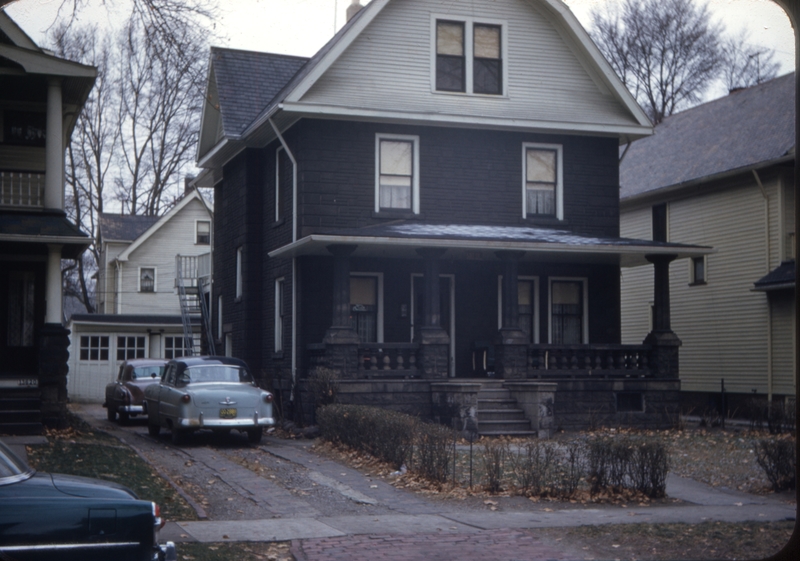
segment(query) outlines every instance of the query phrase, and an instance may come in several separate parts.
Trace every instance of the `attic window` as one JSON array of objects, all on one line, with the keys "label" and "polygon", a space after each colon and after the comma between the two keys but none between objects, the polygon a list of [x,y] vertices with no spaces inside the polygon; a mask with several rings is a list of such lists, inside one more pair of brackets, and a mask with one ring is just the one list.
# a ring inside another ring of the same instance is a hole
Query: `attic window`
[{"label": "attic window", "polygon": [[503,40],[505,29],[505,23],[474,22],[468,18],[458,21],[447,19],[434,19],[433,34],[433,51],[434,55],[432,77],[434,91],[472,94],[503,95],[505,71],[502,64],[505,47]]}]

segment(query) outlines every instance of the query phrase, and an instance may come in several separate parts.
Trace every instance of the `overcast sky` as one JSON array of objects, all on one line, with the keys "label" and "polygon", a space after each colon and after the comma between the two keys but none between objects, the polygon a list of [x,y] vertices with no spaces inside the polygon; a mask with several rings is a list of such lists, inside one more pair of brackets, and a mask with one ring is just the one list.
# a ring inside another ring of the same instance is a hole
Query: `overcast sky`
[{"label": "overcast sky", "polygon": [[[311,56],[344,24],[345,12],[351,0],[220,0],[221,15],[214,23],[214,31],[219,37],[213,44],[232,48]],[[744,27],[749,31],[751,42],[776,50],[776,59],[782,64],[781,75],[794,69],[794,35],[788,18],[780,7],[770,0],[710,0],[709,6],[715,18],[723,22],[729,31],[736,33]],[[44,43],[44,35],[48,27],[53,23],[64,0],[16,0],[6,10],[36,42]],[[591,9],[616,0],[564,0],[584,26],[589,28]],[[94,14],[83,14],[104,25],[111,25],[107,8],[99,7]],[[127,0],[110,0],[114,4],[124,6]],[[90,0],[100,7],[103,0]],[[363,5],[369,0],[361,0]]]}]

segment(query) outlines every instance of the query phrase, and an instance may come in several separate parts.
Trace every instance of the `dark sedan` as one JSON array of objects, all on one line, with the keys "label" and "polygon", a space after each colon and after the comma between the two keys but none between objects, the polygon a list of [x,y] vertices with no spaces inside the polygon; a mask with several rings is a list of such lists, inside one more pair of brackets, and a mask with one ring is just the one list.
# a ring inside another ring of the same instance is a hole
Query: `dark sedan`
[{"label": "dark sedan", "polygon": [[169,561],[177,559],[174,545],[170,541],[165,545],[158,545],[158,532],[163,525],[158,507],[155,503],[138,499],[132,491],[118,484],[93,479],[57,474],[37,473],[0,440],[0,559],[20,561],[38,560],[81,561],[99,560],[130,561]]},{"label": "dark sedan", "polygon": [[167,360],[161,359],[134,359],[123,362],[119,369],[117,380],[106,386],[104,407],[106,407],[108,420],[113,422],[118,416],[120,424],[125,424],[130,418],[144,413],[143,408],[144,391],[149,385],[159,382],[167,364]]}]

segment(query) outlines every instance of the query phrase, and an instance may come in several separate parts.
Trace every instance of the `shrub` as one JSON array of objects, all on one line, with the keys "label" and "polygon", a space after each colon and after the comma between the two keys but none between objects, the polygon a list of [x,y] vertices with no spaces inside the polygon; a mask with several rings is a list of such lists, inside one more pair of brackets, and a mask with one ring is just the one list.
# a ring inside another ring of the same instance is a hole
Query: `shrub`
[{"label": "shrub", "polygon": [[585,447],[582,442],[573,440],[565,444],[559,455],[558,462],[554,475],[553,484],[553,491],[556,496],[567,498],[571,497],[578,488],[581,480],[585,474]]},{"label": "shrub", "polygon": [[757,463],[762,469],[772,485],[773,490],[778,491],[796,488],[796,445],[793,440],[785,439],[778,440],[762,439],[755,443],[756,457]]},{"label": "shrub", "polygon": [[309,389],[313,397],[315,406],[320,407],[334,403],[339,390],[339,375],[337,371],[327,368],[319,367],[312,372],[308,379]]},{"label": "shrub", "polygon": [[629,474],[633,488],[652,498],[660,498],[665,496],[666,482],[669,466],[667,449],[663,443],[642,441],[632,445],[629,466]]},{"label": "shrub", "polygon": [[587,442],[588,470],[592,493],[597,493],[605,489],[620,491],[625,488],[631,488],[639,491],[652,498],[664,497],[668,470],[668,451],[663,443],[643,440],[635,440],[625,437],[597,437]]},{"label": "shrub", "polygon": [[398,468],[409,461],[418,420],[411,416],[385,409],[353,405],[332,404],[320,408],[316,414],[322,437],[329,441],[345,445],[351,448],[365,452],[390,463]]},{"label": "shrub", "polygon": [[433,481],[441,483],[446,482],[450,473],[450,452],[454,439],[453,431],[447,427],[438,424],[418,423],[416,434],[412,469],[424,477]]},{"label": "shrub", "polygon": [[512,457],[507,443],[501,440],[491,439],[486,442],[481,453],[481,458],[484,471],[485,487],[487,491],[494,493],[498,492],[502,490],[502,484],[504,468],[504,464],[507,458]]},{"label": "shrub", "polygon": [[512,466],[512,470],[515,475],[517,485],[525,494],[534,496],[543,495],[551,487],[554,468],[556,461],[556,451],[553,443],[536,439],[524,443],[517,454],[510,454],[509,459]]}]

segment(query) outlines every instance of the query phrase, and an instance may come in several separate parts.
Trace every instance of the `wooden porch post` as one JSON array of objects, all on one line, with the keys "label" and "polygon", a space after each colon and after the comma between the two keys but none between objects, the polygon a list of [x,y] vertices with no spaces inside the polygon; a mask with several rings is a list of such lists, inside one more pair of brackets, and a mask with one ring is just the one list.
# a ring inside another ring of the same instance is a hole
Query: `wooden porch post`
[{"label": "wooden porch post", "polygon": [[683,344],[671,328],[669,284],[669,264],[676,259],[677,255],[645,255],[646,259],[654,264],[654,308],[653,329],[645,338],[644,343],[652,346],[653,350],[652,362],[656,376],[664,378],[679,378],[678,348]]},{"label": "wooden porch post", "polygon": [[418,331],[420,347],[420,368],[424,378],[447,378],[449,369],[449,351],[450,337],[441,325],[440,290],[439,280],[440,259],[447,249],[433,248],[421,248],[416,251],[424,260],[423,326]]},{"label": "wooden porch post", "polygon": [[357,333],[350,324],[350,269],[349,256],[357,249],[356,245],[331,245],[326,248],[334,257],[333,292],[332,323],[326,332],[323,341],[326,345],[325,360],[328,367],[338,373],[341,378],[356,378],[358,367],[358,348],[359,338]]}]

